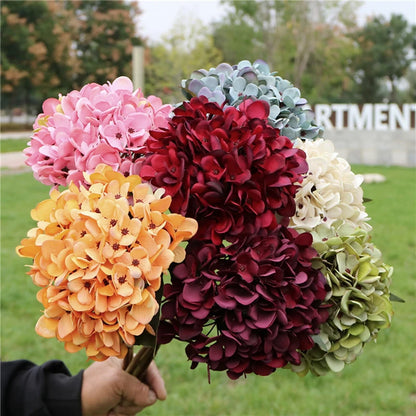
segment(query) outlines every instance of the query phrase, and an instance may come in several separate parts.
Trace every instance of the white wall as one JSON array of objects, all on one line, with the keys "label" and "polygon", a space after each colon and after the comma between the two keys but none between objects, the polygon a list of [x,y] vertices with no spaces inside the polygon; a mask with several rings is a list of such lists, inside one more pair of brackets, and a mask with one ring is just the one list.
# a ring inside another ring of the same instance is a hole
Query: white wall
[{"label": "white wall", "polygon": [[382,165],[387,166],[394,165],[410,167],[416,167],[416,103],[404,104],[400,106],[396,104],[377,103],[360,105],[354,104],[318,104],[314,107],[315,117],[318,125],[322,125],[325,130],[323,137],[332,140],[340,156],[344,157],[351,163],[371,165]]},{"label": "white wall", "polygon": [[326,130],[323,137],[330,140],[334,143],[336,151],[350,163],[355,164],[393,166],[416,167],[416,130],[405,131],[401,130],[392,131],[360,130],[334,130]]}]

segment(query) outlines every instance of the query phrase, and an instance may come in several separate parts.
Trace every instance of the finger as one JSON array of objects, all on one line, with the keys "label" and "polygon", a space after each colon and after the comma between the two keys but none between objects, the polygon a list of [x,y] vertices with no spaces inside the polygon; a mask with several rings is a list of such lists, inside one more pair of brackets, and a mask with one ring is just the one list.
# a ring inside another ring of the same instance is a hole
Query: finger
[{"label": "finger", "polygon": [[147,370],[146,375],[146,380],[151,389],[155,392],[158,399],[161,400],[166,400],[167,394],[165,387],[164,381],[160,374],[160,373],[154,361],[152,361]]},{"label": "finger", "polygon": [[108,364],[115,368],[122,368],[123,364],[123,360],[116,357],[109,357],[106,361]]},{"label": "finger", "polygon": [[122,405],[118,405],[112,409],[110,413],[106,416],[133,416],[140,412],[144,409],[144,407],[136,406],[124,406],[121,404]]},{"label": "finger", "polygon": [[151,405],[155,403],[157,399],[155,392],[147,385],[141,382],[136,378],[130,374],[124,373],[123,382],[122,395],[122,399],[121,401],[125,406],[130,405],[134,406],[135,405],[143,408]]}]

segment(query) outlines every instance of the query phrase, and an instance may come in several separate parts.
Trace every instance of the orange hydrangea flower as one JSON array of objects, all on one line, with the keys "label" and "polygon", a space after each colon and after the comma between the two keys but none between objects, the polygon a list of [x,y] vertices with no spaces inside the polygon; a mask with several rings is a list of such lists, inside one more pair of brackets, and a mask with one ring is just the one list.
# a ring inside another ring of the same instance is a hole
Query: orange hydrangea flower
[{"label": "orange hydrangea flower", "polygon": [[65,191],[52,190],[48,199],[39,203],[31,213],[38,226],[30,230],[16,250],[19,255],[34,259],[29,274],[36,285],[41,287],[37,295],[38,301],[42,303],[44,310],[36,325],[36,332],[43,337],[56,338],[65,343],[66,350],[73,352],[85,348],[87,356],[95,360],[104,360],[110,356],[124,357],[129,347],[135,343],[135,337],[146,331],[155,334],[150,322],[160,308],[155,296],[161,285],[162,273],[168,269],[171,263],[183,261],[185,252],[180,243],[191,238],[197,232],[197,224],[195,220],[167,212],[171,202],[170,196],[163,197],[163,190],[152,191],[150,185],[141,182],[141,178],[135,175],[126,177],[106,165],[99,165],[91,175],[84,175],[89,187],[70,185]]}]

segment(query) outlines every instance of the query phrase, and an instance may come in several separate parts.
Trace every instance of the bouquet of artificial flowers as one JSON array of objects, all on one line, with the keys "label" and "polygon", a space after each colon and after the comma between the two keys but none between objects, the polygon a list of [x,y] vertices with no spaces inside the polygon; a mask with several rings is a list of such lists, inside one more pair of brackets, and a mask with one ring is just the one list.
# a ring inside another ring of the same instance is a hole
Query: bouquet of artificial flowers
[{"label": "bouquet of artificial flowers", "polygon": [[[43,287],[38,297],[46,309],[36,328],[42,336],[57,336],[71,352],[84,347],[93,359],[104,359],[110,355],[124,356],[130,345],[143,343],[142,332],[153,334],[154,344],[164,344],[176,339],[186,343],[186,353],[194,368],[204,362],[209,370],[225,371],[232,380],[248,373],[267,375],[279,368],[289,368],[300,374],[339,371],[361,353],[364,345],[377,336],[378,331],[390,325],[392,314],[389,288],[393,269],[382,261],[381,254],[371,242],[369,219],[364,208],[360,177],[351,172],[349,164],[335,153],[332,143],[318,138],[323,131],[316,125],[298,88],[270,71],[266,63],[242,61],[237,65],[222,64],[209,70],[200,69],[181,84],[186,100],[171,108],[154,97],[145,98],[124,76],[105,86],[90,84],[57,100],[49,98],[35,124],[35,131],[26,153],[36,178],[48,185],[70,185],[61,195],[57,190],[33,212],[38,225],[18,249],[19,254],[35,258],[30,273],[35,283]],[[161,285],[161,274],[169,269],[170,280]],[[178,242],[189,239],[185,250]],[[160,308],[161,316],[150,324]]]}]

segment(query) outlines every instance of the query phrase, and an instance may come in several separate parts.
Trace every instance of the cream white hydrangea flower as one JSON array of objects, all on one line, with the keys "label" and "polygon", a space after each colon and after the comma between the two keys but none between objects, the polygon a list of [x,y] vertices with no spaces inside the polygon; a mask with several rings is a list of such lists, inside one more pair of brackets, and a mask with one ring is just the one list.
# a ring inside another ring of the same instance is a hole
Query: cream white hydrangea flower
[{"label": "cream white hydrangea flower", "polygon": [[346,160],[338,156],[331,141],[322,139],[318,139],[314,141],[305,141],[297,140],[294,145],[306,152],[309,170],[296,194],[295,199],[297,207],[296,213],[291,219],[291,227],[305,231],[311,231],[320,224],[325,223],[330,227],[335,220],[343,220],[368,231],[372,227],[367,223],[369,219],[363,204],[363,192],[361,186],[363,180],[362,176],[353,173],[349,164]]}]

